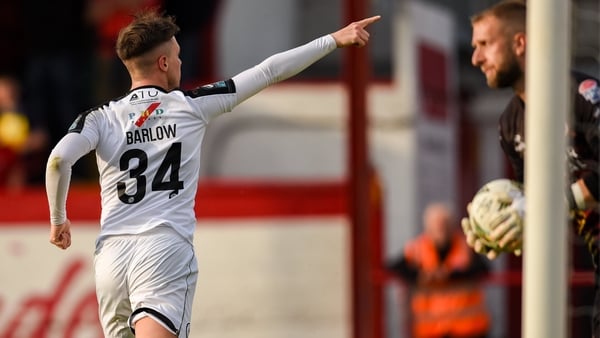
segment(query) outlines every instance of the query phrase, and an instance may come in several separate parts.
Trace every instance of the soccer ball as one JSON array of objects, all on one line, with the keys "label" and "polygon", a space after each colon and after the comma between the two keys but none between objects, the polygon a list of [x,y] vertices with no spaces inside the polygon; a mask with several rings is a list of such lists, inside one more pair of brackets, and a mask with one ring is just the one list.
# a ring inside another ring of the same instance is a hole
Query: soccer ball
[{"label": "soccer ball", "polygon": [[[504,178],[489,181],[477,191],[472,200],[469,209],[469,217],[471,229],[480,240],[486,245],[492,248],[499,249],[498,245],[488,237],[492,229],[490,225],[495,223],[500,211],[505,208],[510,207],[515,200],[523,200],[524,195],[522,185],[518,182]],[[523,226],[521,218],[520,226]]]},{"label": "soccer ball", "polygon": [[29,134],[29,123],[27,118],[23,114],[12,112],[0,113],[0,147],[6,147],[11,149],[16,152],[20,151],[25,144]]}]

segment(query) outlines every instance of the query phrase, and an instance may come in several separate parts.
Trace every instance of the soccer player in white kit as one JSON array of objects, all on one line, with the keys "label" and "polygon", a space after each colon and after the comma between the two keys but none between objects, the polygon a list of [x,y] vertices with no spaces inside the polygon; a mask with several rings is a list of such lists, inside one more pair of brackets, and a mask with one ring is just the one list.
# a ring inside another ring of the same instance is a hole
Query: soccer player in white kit
[{"label": "soccer player in white kit", "polygon": [[365,27],[378,20],[379,16],[363,19],[299,47],[271,56],[256,66],[229,79],[187,91],[179,89],[181,73],[180,49],[175,36],[180,31],[173,18],[148,11],[137,15],[131,24],[120,32],[116,47],[117,53],[129,72],[132,81],[131,90],[124,96],[80,114],[49,155],[46,172],[46,188],[50,211],[50,242],[63,250],[71,245],[70,223],[66,214],[66,203],[73,164],[84,155],[95,149],[100,182],[102,210],[94,260],[95,278],[100,320],[106,337],[189,337],[191,312],[198,271],[193,245],[193,236],[196,225],[194,206],[199,174],[201,143],[208,123],[215,116],[230,111],[237,105],[268,86],[293,76],[339,47],[364,46],[370,37]]}]

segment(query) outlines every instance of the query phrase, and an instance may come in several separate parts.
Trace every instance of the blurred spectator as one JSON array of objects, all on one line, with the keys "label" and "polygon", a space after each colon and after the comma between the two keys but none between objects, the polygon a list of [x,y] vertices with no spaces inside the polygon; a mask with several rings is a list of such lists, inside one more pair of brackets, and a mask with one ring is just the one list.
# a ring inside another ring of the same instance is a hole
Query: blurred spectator
[{"label": "blurred spectator", "polygon": [[26,178],[21,161],[21,155],[26,146],[27,139],[29,131],[29,123],[25,115],[21,113],[20,102],[20,89],[17,80],[9,76],[0,76],[0,187],[23,187]]},{"label": "blurred spectator", "polygon": [[[26,60],[23,81],[23,108],[31,123],[33,141],[27,153],[28,183],[41,184],[44,179],[45,163],[50,150],[64,134],[75,118],[88,103],[88,74],[90,30],[84,23],[84,13],[85,1],[77,0],[32,0],[21,2],[21,25],[23,29]],[[73,173],[77,177],[86,174],[76,166]]]},{"label": "blurred spectator", "polygon": [[130,88],[130,79],[125,67],[115,54],[115,46],[119,31],[133,20],[133,13],[145,8],[159,8],[163,0],[88,0],[85,16],[88,23],[93,29],[95,45],[93,63],[93,94],[94,102],[100,103],[112,98],[119,97],[125,94]]},{"label": "blurred spectator", "polygon": [[406,245],[404,251],[388,265],[388,269],[410,286],[411,317],[413,338],[463,338],[485,337],[489,334],[490,320],[485,304],[484,292],[479,280],[489,269],[481,255],[475,255],[467,245],[461,231],[453,225],[455,223],[449,208],[445,204],[433,203],[428,206],[424,212],[423,218],[424,232]]},{"label": "blurred spectator", "polygon": [[165,12],[169,15],[175,16],[177,25],[181,28],[181,32],[177,35],[177,39],[181,47],[181,52],[180,57],[182,61],[182,87],[193,87],[204,84],[214,82],[216,74],[214,72],[217,66],[215,60],[216,55],[215,46],[215,28],[217,21],[217,15],[221,1],[217,0],[200,1],[178,0],[163,0]]}]

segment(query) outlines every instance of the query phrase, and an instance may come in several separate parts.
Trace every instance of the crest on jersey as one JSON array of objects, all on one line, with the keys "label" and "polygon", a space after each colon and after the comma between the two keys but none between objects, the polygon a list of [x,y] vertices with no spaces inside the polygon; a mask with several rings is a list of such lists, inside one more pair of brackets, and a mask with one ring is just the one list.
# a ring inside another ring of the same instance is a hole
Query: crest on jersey
[{"label": "crest on jersey", "polygon": [[592,79],[586,79],[580,83],[578,88],[579,92],[585,99],[593,104],[597,104],[600,100],[600,87],[596,81]]},{"label": "crest on jersey", "polygon": [[135,126],[140,127],[148,118],[155,110],[160,104],[160,102],[154,102],[147,107],[147,109],[142,112],[139,118],[135,121]]}]

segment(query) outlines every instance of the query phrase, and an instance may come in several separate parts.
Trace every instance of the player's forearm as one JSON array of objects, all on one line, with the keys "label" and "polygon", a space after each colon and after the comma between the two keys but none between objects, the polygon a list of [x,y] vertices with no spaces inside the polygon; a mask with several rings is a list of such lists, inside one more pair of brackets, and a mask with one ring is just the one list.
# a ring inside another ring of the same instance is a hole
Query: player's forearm
[{"label": "player's forearm", "polygon": [[335,40],[331,35],[327,35],[314,40],[306,44],[284,52],[276,54],[264,60],[259,66],[263,71],[267,72],[270,84],[282,81],[291,77],[299,73],[314,63],[327,55],[337,48]]},{"label": "player's forearm", "polygon": [[71,175],[71,165],[65,161],[61,156],[53,152],[48,159],[46,170],[46,178],[45,182],[50,214],[50,221],[52,225],[56,225],[63,224],[66,220],[66,201]]},{"label": "player's forearm", "polygon": [[49,157],[46,168],[46,178],[45,183],[50,212],[50,220],[52,225],[63,224],[66,220],[66,201],[71,178],[72,166],[77,160],[93,149],[87,138],[77,133],[70,133],[61,139],[52,151]]},{"label": "player's forearm", "polygon": [[337,48],[334,38],[330,35],[326,35],[301,46],[273,55],[254,67],[243,72],[232,78],[235,83],[238,99],[238,104],[270,85],[287,79],[299,73]]}]

